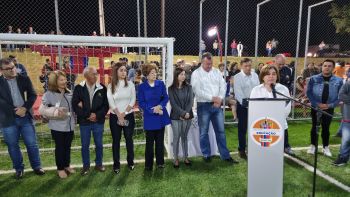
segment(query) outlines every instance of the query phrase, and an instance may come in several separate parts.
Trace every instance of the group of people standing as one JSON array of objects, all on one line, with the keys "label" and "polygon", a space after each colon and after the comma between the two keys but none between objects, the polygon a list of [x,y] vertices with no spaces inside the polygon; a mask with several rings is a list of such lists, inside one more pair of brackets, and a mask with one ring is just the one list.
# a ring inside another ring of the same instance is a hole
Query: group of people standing
[{"label": "group of people standing", "polygon": [[[110,128],[113,140],[112,148],[113,154],[113,170],[116,174],[120,174],[120,141],[123,132],[125,138],[127,153],[127,163],[130,170],[134,169],[134,153],[133,134],[135,127],[134,107],[137,100],[140,109],[143,115],[143,125],[146,137],[145,160],[145,170],[152,170],[155,155],[157,168],[164,168],[164,137],[165,127],[171,124],[173,134],[174,168],[180,168],[179,147],[181,138],[184,164],[190,167],[191,163],[188,157],[188,144],[187,137],[194,114],[192,108],[196,97],[201,152],[205,161],[210,162],[212,156],[208,133],[210,121],[212,123],[221,159],[229,163],[239,163],[230,156],[226,141],[226,137],[224,125],[224,114],[221,107],[226,94],[227,84],[221,72],[213,67],[212,55],[208,53],[203,53],[201,62],[201,66],[192,73],[190,83],[186,82],[186,71],[180,67],[175,69],[173,83],[167,90],[163,81],[157,79],[158,67],[154,64],[145,64],[141,66],[142,73],[146,80],[139,85],[136,93],[134,84],[128,80],[126,63],[118,62],[113,65],[111,82],[107,87],[97,81],[98,75],[97,70],[93,67],[86,67],[83,72],[85,80],[75,87],[73,92],[68,89],[66,74],[60,70],[51,72],[48,81],[48,90],[43,96],[39,111],[44,118],[48,119],[48,125],[55,143],[55,157],[58,176],[63,179],[76,172],[70,165],[70,150],[76,124],[75,119],[79,125],[82,147],[81,151],[83,166],[80,174],[85,175],[90,172],[90,145],[91,133],[94,139],[96,156],[95,161],[95,170],[104,172],[103,159],[103,137],[105,118],[110,110]],[[37,96],[29,78],[16,72],[13,59],[5,58],[0,63],[2,74],[0,78],[0,85],[5,88],[0,93],[0,123],[17,178],[22,178],[24,168],[22,154],[19,147],[19,139],[22,135],[27,149],[31,165],[37,175],[46,174],[41,165],[39,151],[32,119],[32,108]],[[246,159],[247,108],[248,98],[280,98],[272,93],[272,83],[278,92],[290,96],[290,89],[281,83],[281,68],[274,65],[265,65],[259,71],[259,77],[252,69],[252,60],[245,58],[240,61],[241,71],[234,76],[234,91],[237,104],[239,151],[239,157]],[[338,93],[347,108],[350,96],[348,83],[341,88],[343,84],[342,80],[331,74],[336,64],[331,60],[325,60],[322,65],[322,72],[312,77],[308,84],[307,95],[310,100],[311,105],[332,114],[339,101]],[[340,156],[336,164],[347,162],[350,150],[349,143],[348,115],[346,110],[344,116],[343,139]],[[329,127],[332,117],[322,116],[322,127],[323,151],[326,156],[332,156],[328,147],[329,141]],[[290,102],[285,108],[285,124],[284,151],[289,154],[294,154],[288,141],[288,127],[287,118],[291,108]],[[316,112],[312,111],[311,147],[308,152],[314,154],[316,117]],[[167,105],[170,100],[171,107],[170,116],[167,110]],[[276,63],[284,63],[279,59],[284,56],[276,56]]]}]

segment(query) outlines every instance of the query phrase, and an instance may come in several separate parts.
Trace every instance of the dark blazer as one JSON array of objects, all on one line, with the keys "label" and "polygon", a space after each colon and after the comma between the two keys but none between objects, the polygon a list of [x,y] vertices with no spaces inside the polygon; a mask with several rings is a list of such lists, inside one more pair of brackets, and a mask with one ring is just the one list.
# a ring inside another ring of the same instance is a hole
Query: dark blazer
[{"label": "dark blazer", "polygon": [[[86,86],[85,81],[83,81],[83,82],[76,86],[73,92],[72,105],[73,109],[77,116],[77,120],[78,124],[83,125],[94,123],[86,119],[90,117],[91,113],[95,113],[97,118],[97,122],[95,123],[104,124],[105,120],[105,117],[109,109],[109,106],[107,96],[107,91],[106,87],[102,84],[98,83],[96,83],[96,88],[94,94],[92,103],[92,107],[90,107],[90,98],[88,90]],[[79,102],[83,102],[83,109],[78,106]]]},{"label": "dark blazer", "polygon": [[[186,85],[179,89],[175,87],[169,87],[168,90],[169,98],[170,102],[172,109],[171,107],[170,119],[175,120],[179,120],[181,116],[183,119],[185,115],[187,113],[191,114],[190,115],[190,119],[194,118],[193,117],[193,113],[192,108],[194,100],[194,94],[192,90],[192,86],[190,85]],[[181,93],[181,95],[178,93],[182,92]],[[183,95],[185,96],[180,96]]]},{"label": "dark blazer", "polygon": [[[7,79],[4,78],[4,76],[0,76],[0,85],[1,89],[0,94],[0,128],[2,128],[10,126],[14,124],[15,124],[15,119],[16,117],[14,109],[15,109],[11,95],[10,88],[7,82]],[[24,105],[21,107],[25,107],[27,110],[27,114],[33,117],[32,111],[32,107],[36,101],[37,95],[34,89],[31,81],[29,77],[18,74],[16,78],[19,90],[24,101]]]}]

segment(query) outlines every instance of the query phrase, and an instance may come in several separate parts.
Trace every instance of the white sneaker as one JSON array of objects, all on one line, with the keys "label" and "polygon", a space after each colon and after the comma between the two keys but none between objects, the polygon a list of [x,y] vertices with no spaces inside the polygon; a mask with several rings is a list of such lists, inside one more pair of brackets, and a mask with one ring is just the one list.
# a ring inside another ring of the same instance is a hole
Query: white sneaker
[{"label": "white sneaker", "polygon": [[325,146],[323,149],[323,153],[325,156],[332,157],[332,154],[328,146]]},{"label": "white sneaker", "polygon": [[307,151],[308,154],[315,154],[315,146],[314,145],[310,145],[310,147]]}]

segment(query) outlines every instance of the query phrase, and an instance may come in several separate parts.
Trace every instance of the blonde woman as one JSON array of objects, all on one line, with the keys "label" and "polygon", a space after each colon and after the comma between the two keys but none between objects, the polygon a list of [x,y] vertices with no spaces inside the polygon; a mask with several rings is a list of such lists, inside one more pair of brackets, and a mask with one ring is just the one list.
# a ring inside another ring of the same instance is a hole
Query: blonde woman
[{"label": "blonde woman", "polygon": [[43,96],[41,105],[39,110],[41,114],[45,117],[49,119],[48,127],[51,129],[52,138],[54,139],[55,143],[55,159],[57,168],[58,176],[61,178],[67,178],[67,175],[69,174],[76,173],[74,169],[70,167],[70,150],[73,137],[74,133],[75,121],[73,114],[73,111],[71,103],[72,97],[72,93],[68,90],[67,85],[67,81],[66,74],[61,71],[56,71],[49,74],[48,90]]}]

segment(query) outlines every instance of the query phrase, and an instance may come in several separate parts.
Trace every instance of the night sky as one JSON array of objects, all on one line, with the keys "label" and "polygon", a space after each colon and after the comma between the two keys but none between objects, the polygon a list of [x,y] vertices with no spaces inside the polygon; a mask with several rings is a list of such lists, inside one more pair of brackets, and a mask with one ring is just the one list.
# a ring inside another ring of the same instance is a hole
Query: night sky
[{"label": "night sky", "polygon": [[[272,0],[261,8],[260,32],[259,37],[259,54],[265,54],[265,44],[268,39],[276,38],[279,42],[278,52],[291,52],[294,56],[296,46],[299,4],[299,0]],[[18,26],[26,33],[28,25],[32,25],[37,33],[44,34],[56,29],[55,19],[54,0],[0,0],[0,28],[4,33],[9,25],[13,25],[15,30]],[[166,0],[166,36],[176,38],[175,47],[175,54],[198,54],[199,12],[199,0]],[[59,0],[60,28],[66,35],[90,35],[95,30],[99,33],[98,0],[85,1],[81,0]],[[248,55],[254,56],[255,30],[256,4],[263,0],[231,0],[229,24],[229,42],[234,38],[242,42]],[[114,36],[117,32],[131,36],[137,36],[137,15],[136,0],[104,0],[106,32],[111,32]],[[335,29],[328,16],[328,10],[332,7],[330,3],[313,9],[310,37],[310,45],[317,45],[323,40],[327,43],[340,43],[343,50],[350,50],[350,35],[339,35],[335,33]],[[223,41],[225,36],[226,0],[207,0],[203,5],[203,38],[208,48],[211,48],[214,38],[209,38],[206,33],[209,27],[216,25],[220,28],[220,34]],[[148,32],[148,37],[160,37],[160,0],[147,0]],[[314,3],[320,2],[320,0],[305,0],[304,4],[300,54],[302,56],[304,47],[307,15],[307,6]],[[141,0],[141,31],[143,37],[143,7]],[[349,0],[335,0],[336,4],[343,5],[350,2]]]}]

